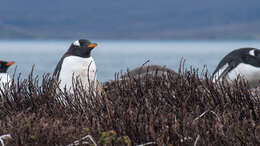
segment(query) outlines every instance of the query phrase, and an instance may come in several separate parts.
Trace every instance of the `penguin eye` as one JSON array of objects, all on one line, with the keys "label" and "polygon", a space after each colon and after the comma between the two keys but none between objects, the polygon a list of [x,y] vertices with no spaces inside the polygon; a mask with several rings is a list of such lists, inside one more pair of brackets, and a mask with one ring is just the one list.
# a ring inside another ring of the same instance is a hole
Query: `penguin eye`
[{"label": "penguin eye", "polygon": [[254,50],[254,53],[256,57],[260,57],[260,51],[258,50]]}]

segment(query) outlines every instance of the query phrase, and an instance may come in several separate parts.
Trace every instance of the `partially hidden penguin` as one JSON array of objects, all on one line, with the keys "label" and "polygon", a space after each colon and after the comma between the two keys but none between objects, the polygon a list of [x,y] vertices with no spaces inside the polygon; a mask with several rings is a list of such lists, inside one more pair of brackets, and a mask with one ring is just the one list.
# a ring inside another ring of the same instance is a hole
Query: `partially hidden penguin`
[{"label": "partially hidden penguin", "polygon": [[220,62],[216,68],[213,74],[213,82],[221,81],[221,80],[225,79],[230,83],[235,79],[239,77],[239,76],[243,78],[247,81],[248,81],[249,88],[254,88],[258,86],[259,86],[260,80],[260,50],[255,48],[242,48],[234,50],[225,56]]},{"label": "partially hidden penguin", "polygon": [[8,68],[15,63],[11,61],[11,62],[4,61],[0,61],[0,87],[2,90],[5,89],[5,86],[9,86],[10,88],[11,83],[11,79],[8,73],[7,72]]}]

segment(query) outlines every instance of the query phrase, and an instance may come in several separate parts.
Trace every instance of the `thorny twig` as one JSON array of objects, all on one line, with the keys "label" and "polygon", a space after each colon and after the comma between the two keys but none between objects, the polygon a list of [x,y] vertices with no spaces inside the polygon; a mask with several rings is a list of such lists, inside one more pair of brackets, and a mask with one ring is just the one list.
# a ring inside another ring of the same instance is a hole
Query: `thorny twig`
[{"label": "thorny twig", "polygon": [[[201,114],[201,115],[194,119],[192,123],[193,123],[202,117],[207,113],[210,112],[214,114],[217,118],[217,120],[221,123],[221,121],[218,115],[213,111],[206,111]],[[223,124],[221,124],[221,127],[222,127],[221,130],[223,136],[225,136],[223,129]]]},{"label": "thorny twig", "polygon": [[0,136],[0,141],[2,146],[5,146],[4,141],[6,139],[11,139],[11,135],[10,134],[7,134]]},{"label": "thorny twig", "polygon": [[220,123],[220,119],[218,115],[213,111],[206,111],[204,112],[200,115],[194,119],[192,123],[193,123],[202,117],[207,113],[210,112],[214,114],[217,118]]},{"label": "thorny twig", "polygon": [[[79,140],[74,141],[72,144],[66,145],[69,146],[73,146],[81,144],[80,143],[81,140],[82,142],[82,144],[88,144],[90,143],[86,141],[88,137],[88,140],[89,138],[91,142],[96,146],[97,146],[97,145],[92,136],[90,135],[88,135],[84,137]],[[84,140],[85,140],[85,141],[84,142]]]},{"label": "thorny twig", "polygon": [[196,146],[199,139],[200,139],[200,135],[198,135],[194,143],[194,146]]},{"label": "thorny twig", "polygon": [[153,142],[149,142],[147,143],[142,144],[138,145],[135,146],[143,146],[155,144],[157,143]]}]

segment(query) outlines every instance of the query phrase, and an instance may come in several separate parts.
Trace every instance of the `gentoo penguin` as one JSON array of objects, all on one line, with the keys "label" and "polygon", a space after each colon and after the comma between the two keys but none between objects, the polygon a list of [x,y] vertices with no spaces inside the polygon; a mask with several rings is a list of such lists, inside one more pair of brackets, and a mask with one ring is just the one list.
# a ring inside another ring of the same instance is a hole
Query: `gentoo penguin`
[{"label": "gentoo penguin", "polygon": [[71,45],[67,51],[60,60],[57,65],[54,72],[54,75],[60,82],[59,86],[62,91],[66,88],[67,91],[73,91],[71,90],[75,82],[73,81],[78,81],[82,84],[85,89],[89,89],[90,85],[95,88],[96,80],[96,67],[95,62],[91,55],[91,51],[98,45],[96,43],[92,43],[88,40],[82,39],[80,39],[71,44]]},{"label": "gentoo penguin", "polygon": [[219,80],[225,79],[229,82],[231,82],[239,76],[247,80],[250,88],[253,88],[259,85],[260,79],[260,50],[255,48],[241,48],[233,51],[226,55],[220,62],[215,70],[213,74],[213,81],[215,82]]},{"label": "gentoo penguin", "polygon": [[11,84],[10,77],[7,72],[8,68],[12,65],[14,64],[14,62],[0,61],[0,88],[3,89],[5,88],[3,87],[7,85],[10,86]]}]

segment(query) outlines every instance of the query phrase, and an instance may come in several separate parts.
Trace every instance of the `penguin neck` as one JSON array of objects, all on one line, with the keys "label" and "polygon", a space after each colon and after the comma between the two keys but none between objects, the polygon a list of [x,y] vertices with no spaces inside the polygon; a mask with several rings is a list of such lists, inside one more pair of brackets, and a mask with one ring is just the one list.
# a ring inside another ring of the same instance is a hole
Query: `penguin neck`
[{"label": "penguin neck", "polygon": [[88,58],[91,57],[91,53],[85,54],[73,54],[69,51],[67,52],[66,52],[65,56],[68,57],[68,56],[72,56],[84,58]]},{"label": "penguin neck", "polygon": [[8,73],[4,72],[0,72],[0,76],[4,75],[8,75]]},{"label": "penguin neck", "polygon": [[1,70],[0,68],[0,73],[7,73],[7,68],[2,68]]},{"label": "penguin neck", "polygon": [[83,61],[89,60],[93,60],[93,57],[89,55],[89,57],[84,57],[86,56],[82,57],[83,56],[67,55],[69,56],[65,56],[63,59],[63,63],[65,59],[68,59],[74,62]]}]

